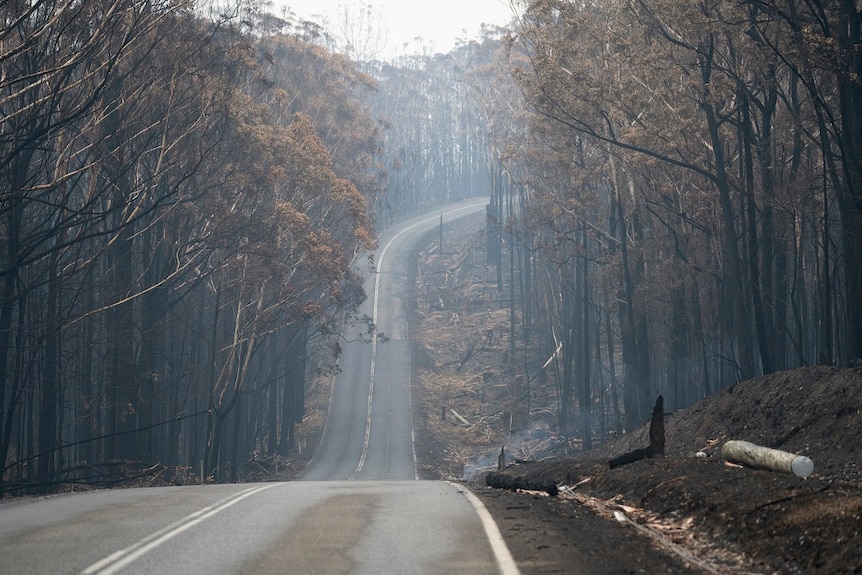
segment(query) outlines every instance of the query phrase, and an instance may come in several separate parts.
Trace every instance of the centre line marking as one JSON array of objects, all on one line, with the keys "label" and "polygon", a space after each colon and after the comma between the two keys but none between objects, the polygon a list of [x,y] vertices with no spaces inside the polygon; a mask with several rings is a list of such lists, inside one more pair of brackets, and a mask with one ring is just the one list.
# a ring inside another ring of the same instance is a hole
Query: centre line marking
[{"label": "centre line marking", "polygon": [[148,552],[194,526],[252,495],[275,486],[279,483],[273,483],[268,485],[250,488],[222,499],[214,504],[199,510],[121,550],[116,552],[93,564],[82,571],[82,575],[110,575],[127,566]]}]

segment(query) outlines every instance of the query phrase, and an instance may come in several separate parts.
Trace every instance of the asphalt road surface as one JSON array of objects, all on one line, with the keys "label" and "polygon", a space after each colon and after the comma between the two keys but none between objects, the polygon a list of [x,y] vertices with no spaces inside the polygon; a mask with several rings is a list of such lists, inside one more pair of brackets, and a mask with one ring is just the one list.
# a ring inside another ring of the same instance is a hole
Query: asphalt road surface
[{"label": "asphalt road surface", "polygon": [[413,438],[409,381],[410,366],[407,320],[401,298],[407,288],[409,254],[421,235],[440,226],[441,216],[444,222],[483,211],[487,198],[458,204],[413,218],[394,226],[381,236],[373,262],[373,269],[364,287],[368,297],[360,309],[360,315],[370,318],[383,338],[369,338],[365,324],[345,326],[345,339],[339,364],[340,372],[335,381],[326,427],[318,450],[301,477],[306,480],[417,480]]},{"label": "asphalt road surface", "polygon": [[21,500],[0,504],[0,574],[80,573],[106,575],[112,573],[252,573],[331,574],[518,573],[518,569],[488,512],[474,495],[456,483],[417,481],[409,391],[409,359],[405,316],[398,296],[407,276],[407,257],[418,236],[445,221],[482,211],[485,200],[473,200],[403,222],[383,235],[366,288],[369,297],[362,312],[371,317],[386,339],[360,339],[361,326],[347,326],[345,333],[349,341],[340,360],[341,373],[334,384],[330,413],[319,449],[300,482],[113,490]]},{"label": "asphalt road surface", "polygon": [[427,481],[395,482],[351,482],[331,481],[199,486],[101,491],[6,503],[0,512],[0,572],[26,574],[82,573],[104,575],[113,573],[260,574],[293,573],[345,574],[422,573],[499,573],[494,549],[483,535],[483,524],[461,488],[452,484]]}]

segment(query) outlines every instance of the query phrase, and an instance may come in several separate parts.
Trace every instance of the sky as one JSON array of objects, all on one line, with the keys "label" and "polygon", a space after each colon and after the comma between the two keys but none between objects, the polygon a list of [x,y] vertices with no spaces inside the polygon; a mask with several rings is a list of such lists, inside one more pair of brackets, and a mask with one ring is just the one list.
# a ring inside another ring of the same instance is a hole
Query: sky
[{"label": "sky", "polygon": [[317,21],[316,15],[323,15],[334,25],[336,33],[340,33],[337,25],[346,5],[350,14],[357,14],[370,4],[378,15],[386,32],[386,41],[382,57],[417,53],[415,37],[421,37],[427,42],[433,43],[433,52],[448,53],[454,46],[458,38],[471,40],[479,38],[482,23],[506,27],[514,16],[509,0],[283,0],[273,0],[275,14],[279,13],[281,7],[288,6],[301,18]]}]

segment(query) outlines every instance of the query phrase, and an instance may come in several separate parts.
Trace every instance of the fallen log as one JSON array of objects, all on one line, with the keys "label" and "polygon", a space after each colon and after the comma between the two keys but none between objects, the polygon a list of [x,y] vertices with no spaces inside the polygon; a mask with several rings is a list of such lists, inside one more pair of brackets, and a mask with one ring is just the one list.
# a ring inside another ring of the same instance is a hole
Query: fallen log
[{"label": "fallen log", "polygon": [[645,448],[640,448],[624,454],[610,460],[609,465],[610,469],[638,461],[648,458],[664,457],[665,440],[663,396],[659,395],[654,405],[649,431],[650,445]]},{"label": "fallen log", "polygon": [[542,491],[547,493],[552,496],[556,496],[559,491],[555,482],[548,480],[533,480],[520,476],[514,476],[503,473],[491,472],[486,473],[486,486],[514,491],[520,490]]},{"label": "fallen log", "polygon": [[812,460],[807,457],[784,451],[757,445],[747,441],[731,440],[723,444],[721,452],[723,458],[727,461],[755,468],[790,473],[803,478],[807,477],[813,473],[814,466]]},{"label": "fallen log", "polygon": [[458,412],[451,408],[449,408],[450,413],[451,413],[456,420],[461,424],[466,426],[470,426],[471,424],[470,422],[458,413]]}]

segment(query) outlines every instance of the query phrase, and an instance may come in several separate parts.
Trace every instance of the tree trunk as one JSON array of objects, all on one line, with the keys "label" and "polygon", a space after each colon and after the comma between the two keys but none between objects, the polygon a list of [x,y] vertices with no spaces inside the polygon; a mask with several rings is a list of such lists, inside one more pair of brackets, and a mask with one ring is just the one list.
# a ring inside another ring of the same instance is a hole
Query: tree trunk
[{"label": "tree trunk", "polygon": [[242,393],[237,393],[236,405],[233,410],[233,428],[230,439],[231,443],[230,456],[230,472],[229,481],[235,484],[238,480],[238,473],[240,465],[240,451],[242,432],[243,411],[245,408],[245,403],[242,398]]},{"label": "tree trunk", "polygon": [[[577,336],[576,327],[578,312],[577,314],[576,296],[573,292],[575,288],[570,281],[564,280],[561,286],[562,297],[561,302],[561,329],[563,341],[562,353],[563,365],[562,379],[560,383],[559,412],[559,427],[562,434],[569,434],[572,423],[571,419],[572,395],[574,389],[576,341]],[[561,273],[561,280],[567,274]]]},{"label": "tree trunk", "polygon": [[52,252],[50,259],[47,299],[44,303],[46,307],[45,326],[45,338],[43,367],[40,391],[39,432],[38,447],[39,451],[38,466],[38,479],[43,485],[39,492],[46,493],[50,492],[50,483],[53,479],[58,433],[59,377],[57,360],[59,351],[58,293],[57,262],[56,252]]},{"label": "tree trunk", "polygon": [[710,90],[711,72],[714,48],[714,39],[711,34],[707,41],[700,49],[701,60],[699,66],[701,70],[703,85],[703,94],[700,105],[706,117],[715,168],[714,182],[718,191],[722,220],[722,253],[724,268],[723,281],[727,290],[727,301],[730,307],[726,311],[734,338],[734,346],[738,359],[738,379],[745,379],[753,376],[755,372],[754,366],[753,339],[744,303],[747,299],[743,287],[742,266],[740,258],[739,241],[736,229],[736,220],[731,195],[731,188],[726,170],[726,160],[724,154],[724,141],[720,134],[720,126],[711,99]]},{"label": "tree trunk", "polygon": [[[604,311],[606,328],[606,343],[608,352],[609,382],[611,393],[612,408],[614,413],[613,428],[617,435],[621,435],[623,431],[622,422],[622,416],[619,402],[618,385],[616,373],[616,355],[614,351],[614,342],[610,308],[609,304],[606,303]],[[605,297],[606,301],[610,297],[607,293]]]},{"label": "tree trunk", "polygon": [[[618,298],[623,362],[625,366],[625,380],[623,397],[625,413],[625,429],[630,432],[640,426],[644,417],[643,412],[645,408],[643,400],[647,395],[650,386],[649,375],[649,359],[646,348],[641,345],[640,337],[642,317],[635,314],[635,300],[636,282],[639,278],[630,261],[627,234],[627,219],[619,184],[615,158],[612,154],[608,154],[610,164],[613,186],[610,232],[610,236],[617,240],[622,262],[621,294]],[[635,184],[629,179],[629,186],[632,190]]]},{"label": "tree trunk", "polygon": [[278,446],[278,453],[284,457],[288,456],[294,440],[294,430],[296,423],[301,422],[304,412],[306,359],[307,347],[307,328],[303,327],[296,330],[292,336],[290,344],[286,352],[287,360],[285,383],[283,394],[281,421],[281,429]]},{"label": "tree trunk", "polygon": [[108,317],[107,344],[110,369],[108,378],[110,423],[109,454],[111,458],[137,460],[139,456],[137,436],[132,432],[136,429],[138,404],[134,360],[134,348],[135,328],[132,303],[129,299],[133,291],[133,229],[128,221],[132,188],[130,158],[125,157],[125,134],[122,128],[121,99],[123,92],[123,80],[117,77],[106,92],[103,104],[110,111],[104,123],[104,160],[101,173],[93,176],[105,178],[111,185],[112,226],[117,232],[108,245],[111,306]]},{"label": "tree trunk", "polygon": [[[24,207],[22,188],[26,179],[33,153],[32,149],[17,156],[3,176],[8,179],[0,189],[4,193],[8,190],[9,200],[4,199],[6,232],[3,260],[9,267],[2,270],[2,292],[0,292],[0,457],[5,464],[9,450],[15,413],[20,393],[11,376],[9,365],[12,355],[15,351],[12,341],[12,326],[17,304],[21,313],[18,290],[19,276],[19,263]],[[0,485],[4,478],[0,475]]]},{"label": "tree trunk", "polygon": [[841,143],[846,184],[838,188],[838,203],[841,214],[843,238],[846,308],[845,327],[847,340],[846,363],[855,363],[862,359],[862,121],[862,88],[858,80],[862,75],[862,53],[858,48],[862,42],[862,14],[854,1],[844,0],[838,3],[839,25],[837,29],[838,41],[843,55],[847,60],[847,71],[838,75],[838,90],[841,113]]},{"label": "tree trunk", "polygon": [[578,275],[579,293],[577,300],[581,325],[579,340],[580,348],[578,355],[580,372],[579,393],[579,416],[583,441],[583,450],[592,450],[592,406],[590,356],[590,293],[588,268],[589,262],[586,256],[588,248],[586,231],[581,230],[582,246],[584,257],[579,258],[575,261],[580,263],[581,268]]},{"label": "tree trunk", "polygon": [[[774,370],[771,358],[771,342],[766,325],[766,310],[764,305],[763,286],[766,278],[761,274],[760,263],[760,251],[758,231],[757,204],[755,195],[754,160],[752,149],[755,145],[750,110],[750,100],[745,90],[739,90],[742,117],[740,123],[742,134],[742,157],[745,187],[745,199],[748,243],[749,282],[752,294],[752,309],[762,372],[770,373]],[[759,147],[768,146],[768,142],[759,142]]]}]

